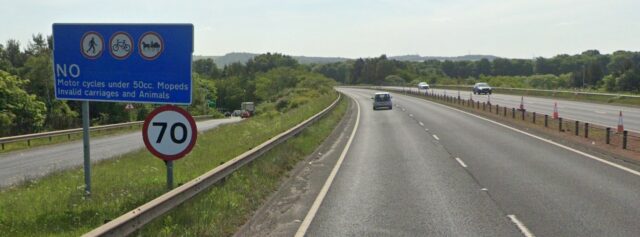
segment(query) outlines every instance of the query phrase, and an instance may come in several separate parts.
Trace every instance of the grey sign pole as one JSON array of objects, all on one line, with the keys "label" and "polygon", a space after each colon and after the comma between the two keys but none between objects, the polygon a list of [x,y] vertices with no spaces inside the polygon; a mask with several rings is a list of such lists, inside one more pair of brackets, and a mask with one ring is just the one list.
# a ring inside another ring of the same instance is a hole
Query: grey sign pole
[{"label": "grey sign pole", "polygon": [[83,141],[84,163],[84,167],[85,189],[85,195],[89,196],[91,193],[91,180],[90,145],[89,126],[90,128],[89,109],[89,101],[82,101],[82,111],[83,133]]},{"label": "grey sign pole", "polygon": [[165,161],[166,166],[167,170],[167,187],[169,190],[173,189],[173,161]]}]

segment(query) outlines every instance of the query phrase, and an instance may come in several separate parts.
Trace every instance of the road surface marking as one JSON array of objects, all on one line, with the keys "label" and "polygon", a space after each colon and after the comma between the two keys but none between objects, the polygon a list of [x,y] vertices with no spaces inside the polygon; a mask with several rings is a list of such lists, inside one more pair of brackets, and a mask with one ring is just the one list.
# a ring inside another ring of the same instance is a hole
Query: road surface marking
[{"label": "road surface marking", "polygon": [[508,216],[513,223],[518,227],[524,236],[529,237],[535,237],[535,236],[523,223],[519,221],[515,215],[508,215]]},{"label": "road surface marking", "polygon": [[409,114],[410,117],[413,117],[413,114]]},{"label": "road surface marking", "polygon": [[594,113],[603,114],[607,114],[605,111],[601,111],[597,110],[593,112],[596,112]]},{"label": "road surface marking", "polygon": [[420,122],[419,123],[420,126],[424,126],[424,123]]},{"label": "road surface marking", "polygon": [[303,237],[306,233],[319,208],[327,194],[332,183],[335,178],[340,167],[343,162],[355,136],[359,125],[360,117],[360,105],[356,98],[352,98],[356,103],[357,107],[357,111],[356,122],[353,130],[346,145],[341,154],[338,160],[318,195],[297,231],[294,237]]},{"label": "road surface marking", "polygon": [[488,191],[488,189],[486,188],[482,188],[481,191]]},{"label": "road surface marking", "polygon": [[457,157],[455,158],[456,160],[462,167],[467,168],[467,165],[459,158]]},{"label": "road surface marking", "polygon": [[483,120],[514,131],[531,137],[548,143],[570,151],[586,157],[600,162],[619,169],[635,175],[640,177],[640,172],[626,167],[606,160],[595,156],[572,148],[553,141],[548,139],[537,136],[530,133],[525,132],[516,128],[503,124],[489,119],[464,111],[450,107],[433,102],[426,100],[421,100],[423,101],[452,110]]},{"label": "road surface marking", "polygon": [[426,129],[424,130],[428,132],[430,130],[426,128],[424,128]]},{"label": "road surface marking", "polygon": [[432,135],[435,139],[439,141],[440,140],[438,136],[434,134],[435,135]]}]

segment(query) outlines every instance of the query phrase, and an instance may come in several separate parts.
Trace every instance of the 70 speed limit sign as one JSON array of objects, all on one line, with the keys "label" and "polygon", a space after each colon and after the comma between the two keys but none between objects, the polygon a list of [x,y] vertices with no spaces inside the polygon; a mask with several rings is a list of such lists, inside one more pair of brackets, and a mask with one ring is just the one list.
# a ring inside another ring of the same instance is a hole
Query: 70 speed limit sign
[{"label": "70 speed limit sign", "polygon": [[176,106],[166,105],[156,109],[147,116],[144,123],[142,132],[145,145],[150,152],[162,160],[169,161],[180,159],[190,152],[196,142],[197,134],[197,130],[195,121],[189,113],[183,109]]}]

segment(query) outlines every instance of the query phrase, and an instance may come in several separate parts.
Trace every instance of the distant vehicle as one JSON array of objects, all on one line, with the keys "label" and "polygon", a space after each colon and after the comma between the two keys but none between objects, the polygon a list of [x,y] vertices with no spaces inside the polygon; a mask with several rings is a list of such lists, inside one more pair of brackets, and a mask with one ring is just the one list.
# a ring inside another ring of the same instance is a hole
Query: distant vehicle
[{"label": "distant vehicle", "polygon": [[249,112],[249,113],[251,117],[255,112],[255,106],[254,102],[242,102],[241,105],[241,110]]},{"label": "distant vehicle", "polygon": [[388,92],[378,92],[373,95],[375,96],[371,98],[375,101],[373,101],[373,110],[377,110],[379,108],[387,108],[391,110],[392,109],[392,105],[391,96]]},{"label": "distant vehicle", "polygon": [[429,85],[425,82],[421,82],[418,84],[418,88],[421,89],[429,89]]},{"label": "distant vehicle", "polygon": [[473,93],[476,94],[492,94],[492,88],[486,83],[476,83],[473,88]]},{"label": "distant vehicle", "polygon": [[242,111],[241,116],[241,118],[249,118],[251,115],[249,111]]},{"label": "distant vehicle", "polygon": [[236,117],[237,117],[241,116],[242,112],[242,110],[234,110],[232,114],[230,115]]},{"label": "distant vehicle", "polygon": [[225,112],[224,115],[226,117],[230,117],[231,115],[231,113],[229,112]]}]

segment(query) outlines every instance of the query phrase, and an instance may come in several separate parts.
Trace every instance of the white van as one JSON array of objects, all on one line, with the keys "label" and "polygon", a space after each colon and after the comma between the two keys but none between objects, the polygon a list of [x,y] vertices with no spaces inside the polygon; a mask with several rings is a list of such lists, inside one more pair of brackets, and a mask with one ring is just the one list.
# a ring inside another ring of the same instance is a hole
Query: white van
[{"label": "white van", "polygon": [[387,108],[391,110],[392,108],[392,104],[391,97],[390,93],[386,92],[378,92],[373,95],[375,96],[371,98],[375,101],[373,101],[373,110],[377,110],[379,108]]}]

